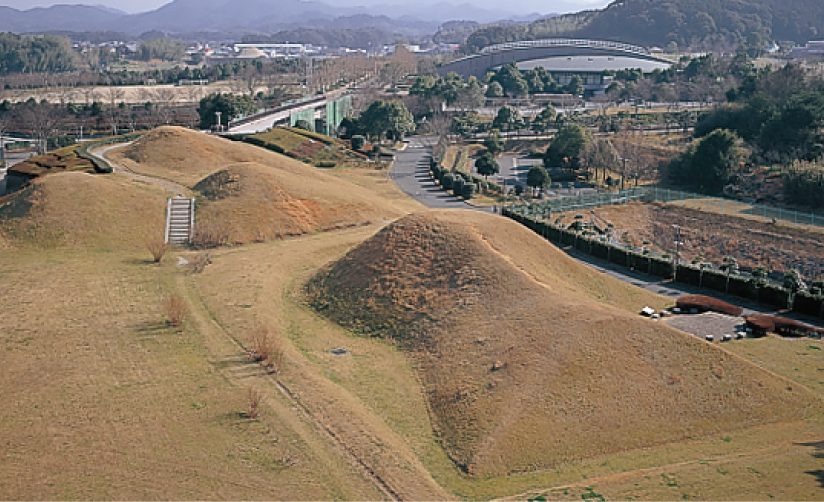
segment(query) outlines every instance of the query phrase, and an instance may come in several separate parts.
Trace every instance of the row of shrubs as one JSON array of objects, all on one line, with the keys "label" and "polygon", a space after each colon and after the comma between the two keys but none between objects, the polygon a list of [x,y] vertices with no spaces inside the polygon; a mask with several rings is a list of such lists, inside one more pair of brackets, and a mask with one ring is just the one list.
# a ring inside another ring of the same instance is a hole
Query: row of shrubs
[{"label": "row of shrubs", "polygon": [[84,143],[78,146],[75,150],[77,156],[92,163],[96,172],[102,173],[111,173],[113,170],[110,164],[106,161],[91,154],[89,151],[109,145],[134,141],[143,135],[145,131],[141,131],[117,136],[113,136],[97,140]]},{"label": "row of shrubs", "polygon": [[[474,186],[475,191],[501,193],[501,188],[499,184],[472,173],[468,173],[461,170],[453,170],[445,167],[433,157],[430,161],[430,171],[433,179],[440,184],[444,189],[448,190],[453,189],[451,185],[445,187],[442,178],[448,174],[453,180],[457,179],[461,179],[464,184],[470,184]],[[449,184],[448,180],[446,183]]]},{"label": "row of shrubs", "polygon": [[470,175],[461,171],[454,171],[444,168],[433,159],[430,163],[430,172],[433,179],[445,190],[452,191],[454,195],[468,200],[474,197],[477,190],[476,184]]},{"label": "row of shrubs", "polygon": [[757,278],[726,274],[720,271],[710,270],[687,264],[675,265],[670,259],[634,252],[546,222],[537,221],[504,208],[502,214],[524,225],[552,242],[571,246],[580,251],[601,259],[651,275],[670,279],[690,285],[707,288],[748,299],[782,309],[792,308],[795,312],[818,317],[824,317],[824,295],[815,295],[804,292],[793,293],[789,289],[766,282]]}]

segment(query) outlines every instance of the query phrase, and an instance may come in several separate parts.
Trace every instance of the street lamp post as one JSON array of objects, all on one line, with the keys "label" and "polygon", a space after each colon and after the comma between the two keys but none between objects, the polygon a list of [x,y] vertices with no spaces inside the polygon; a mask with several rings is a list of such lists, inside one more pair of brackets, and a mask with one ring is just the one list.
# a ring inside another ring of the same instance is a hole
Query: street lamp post
[{"label": "street lamp post", "polygon": [[678,225],[671,225],[674,231],[675,247],[675,263],[677,267],[679,263],[680,252],[681,236],[681,227]]}]

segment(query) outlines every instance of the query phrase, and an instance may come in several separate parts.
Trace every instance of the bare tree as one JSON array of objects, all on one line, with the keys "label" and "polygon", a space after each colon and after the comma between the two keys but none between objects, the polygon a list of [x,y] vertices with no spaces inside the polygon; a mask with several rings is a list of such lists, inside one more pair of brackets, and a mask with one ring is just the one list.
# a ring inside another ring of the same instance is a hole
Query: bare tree
[{"label": "bare tree", "polygon": [[26,104],[21,113],[21,117],[23,121],[32,131],[36,139],[36,147],[38,154],[43,154],[47,152],[47,141],[49,136],[56,133],[57,126],[60,120],[60,115],[57,109],[53,106],[45,102]]},{"label": "bare tree", "polygon": [[173,116],[173,106],[176,101],[176,93],[173,87],[158,87],[154,93],[156,106],[155,109],[162,123],[166,124],[170,124]]},{"label": "bare tree", "polygon": [[97,93],[95,88],[91,86],[88,86],[81,89],[80,91],[83,95],[85,100],[85,105],[90,106],[97,98]]},{"label": "bare tree", "polygon": [[118,104],[121,103],[125,95],[125,90],[110,84],[104,91],[104,95],[108,102],[108,107],[105,112],[105,115],[108,122],[112,129],[112,134],[117,136],[121,115],[121,111]]},{"label": "bare tree", "polygon": [[12,118],[12,114],[11,109],[4,106],[0,104],[0,169],[5,168],[5,152],[4,135]]},{"label": "bare tree", "polygon": [[198,103],[203,97],[203,87],[200,85],[190,85],[186,90],[186,95],[188,102],[193,103]]}]

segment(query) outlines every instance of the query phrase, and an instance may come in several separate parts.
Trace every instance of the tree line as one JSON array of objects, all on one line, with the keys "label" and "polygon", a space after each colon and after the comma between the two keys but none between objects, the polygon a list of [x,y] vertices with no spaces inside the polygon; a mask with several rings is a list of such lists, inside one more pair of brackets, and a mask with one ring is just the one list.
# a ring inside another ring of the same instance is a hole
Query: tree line
[{"label": "tree line", "polygon": [[590,38],[620,41],[645,46],[671,46],[676,50],[698,50],[733,51],[739,48],[762,50],[768,40],[780,40],[802,42],[817,38],[824,30],[824,4],[817,0],[787,0],[780,2],[769,0],[687,0],[671,1],[649,0],[615,0],[602,10],[587,11],[544,19],[525,25],[483,27],[469,36],[463,50],[467,53],[473,53],[489,45],[510,42],[562,37],[571,38]]}]

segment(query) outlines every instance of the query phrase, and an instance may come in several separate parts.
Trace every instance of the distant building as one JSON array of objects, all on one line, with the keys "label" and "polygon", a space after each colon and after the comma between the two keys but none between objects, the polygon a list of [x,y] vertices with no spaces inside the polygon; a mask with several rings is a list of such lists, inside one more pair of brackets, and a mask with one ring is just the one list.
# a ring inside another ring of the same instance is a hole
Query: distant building
[{"label": "distant building", "polygon": [[453,61],[438,68],[438,72],[442,77],[453,71],[465,78],[472,76],[483,78],[487,72],[499,70],[502,66],[514,62],[521,71],[542,67],[550,73],[555,81],[562,85],[568,84],[574,76],[579,76],[583,81],[585,94],[592,96],[602,95],[614,79],[605,73],[628,69],[641,69],[646,75],[658,69],[663,70],[669,69],[675,62],[652,54],[647,49],[622,43],[607,41],[563,39],[548,39],[543,40],[515,42],[493,45],[482,49],[480,53]]},{"label": "distant building", "polygon": [[820,58],[824,57],[824,41],[808,41],[805,47],[796,47],[791,50],[790,57],[793,59],[801,59]]}]

